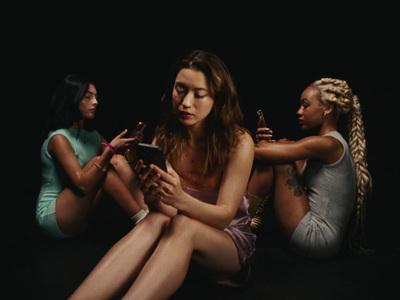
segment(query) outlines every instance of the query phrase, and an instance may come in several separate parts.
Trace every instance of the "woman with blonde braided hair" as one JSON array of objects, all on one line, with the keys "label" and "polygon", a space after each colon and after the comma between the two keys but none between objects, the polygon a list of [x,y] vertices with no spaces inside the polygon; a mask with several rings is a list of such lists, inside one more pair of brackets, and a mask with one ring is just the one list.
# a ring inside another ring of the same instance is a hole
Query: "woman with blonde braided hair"
[{"label": "woman with blonde braided hair", "polygon": [[[258,128],[256,137],[258,142],[255,148],[255,157],[258,163],[249,184],[250,211],[255,211],[252,224],[254,229],[260,226],[260,211],[273,192],[275,213],[283,235],[287,240],[291,249],[298,254],[308,257],[320,258],[333,256],[338,253],[343,242],[352,212],[356,209],[356,227],[351,236],[351,249],[356,252],[363,252],[366,197],[371,186],[371,178],[367,168],[364,128],[359,101],[345,81],[331,78],[323,78],[313,83],[302,92],[299,111],[297,112],[302,130],[312,131],[314,135],[295,141],[284,139],[275,142],[272,138],[272,131],[268,128]],[[348,144],[338,131],[338,122],[341,115],[348,115]]]}]

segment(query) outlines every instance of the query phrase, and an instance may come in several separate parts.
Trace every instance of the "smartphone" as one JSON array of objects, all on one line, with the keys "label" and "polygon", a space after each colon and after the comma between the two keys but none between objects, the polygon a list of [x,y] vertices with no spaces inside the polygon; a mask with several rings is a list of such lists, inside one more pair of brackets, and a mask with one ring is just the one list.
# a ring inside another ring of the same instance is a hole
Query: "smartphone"
[{"label": "smartphone", "polygon": [[257,111],[257,113],[259,117],[261,120],[261,127],[267,127],[265,120],[264,115],[261,109]]},{"label": "smartphone", "polygon": [[162,151],[162,148],[156,145],[147,144],[143,143],[138,143],[135,147],[136,154],[137,158],[143,160],[144,164],[148,166],[152,164],[156,165],[162,169],[162,170],[167,171],[165,157]]},{"label": "smartphone", "polygon": [[135,137],[139,132],[140,132],[144,133],[143,132],[147,125],[145,122],[139,122],[136,127],[129,136],[131,138]]}]

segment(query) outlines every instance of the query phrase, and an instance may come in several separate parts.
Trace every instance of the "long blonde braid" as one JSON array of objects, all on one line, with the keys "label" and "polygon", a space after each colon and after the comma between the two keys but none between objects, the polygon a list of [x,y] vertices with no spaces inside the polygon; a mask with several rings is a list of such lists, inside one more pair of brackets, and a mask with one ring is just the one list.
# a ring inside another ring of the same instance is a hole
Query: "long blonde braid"
[{"label": "long blonde braid", "polygon": [[350,246],[353,252],[360,253],[364,253],[368,252],[365,239],[366,202],[366,200],[372,188],[372,179],[368,169],[368,165],[366,161],[366,156],[367,152],[364,127],[359,99],[352,91],[346,81],[337,79],[327,78],[323,78],[311,84],[320,91],[320,100],[322,104],[329,102],[336,104],[336,110],[337,118],[342,114],[348,114],[348,120],[347,122],[349,147],[355,168],[357,188],[357,198],[355,210],[355,226],[354,230],[350,236]]}]

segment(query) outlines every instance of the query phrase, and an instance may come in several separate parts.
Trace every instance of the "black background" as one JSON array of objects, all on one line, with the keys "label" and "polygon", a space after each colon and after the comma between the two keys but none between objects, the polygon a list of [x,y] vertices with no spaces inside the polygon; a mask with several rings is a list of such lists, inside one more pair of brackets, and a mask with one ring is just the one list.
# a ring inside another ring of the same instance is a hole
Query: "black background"
[{"label": "black background", "polygon": [[301,92],[312,82],[324,76],[345,79],[360,98],[365,122],[369,164],[374,181],[374,191],[368,207],[368,227],[371,243],[376,246],[397,243],[393,238],[399,227],[396,221],[399,208],[397,187],[400,177],[397,144],[399,109],[399,68],[398,23],[391,14],[391,8],[359,7],[351,9],[344,6],[318,10],[318,7],[283,7],[277,8],[252,6],[218,9],[210,7],[203,11],[181,7],[178,13],[172,3],[165,7],[103,7],[101,14],[93,8],[83,10],[74,3],[64,7],[16,7],[4,10],[4,14],[12,13],[12,17],[4,28],[3,43],[3,110],[3,158],[8,175],[5,190],[14,191],[29,187],[34,195],[22,202],[33,215],[36,196],[40,186],[40,135],[45,121],[47,106],[56,84],[70,73],[85,73],[95,78],[99,96],[97,128],[109,140],[126,128],[132,129],[138,121],[146,121],[149,125],[145,132],[145,141],[150,141],[159,116],[159,105],[168,74],[175,61],[187,55],[191,50],[202,49],[215,53],[225,62],[236,84],[245,118],[245,126],[254,133],[257,120],[256,109],[263,109],[268,125],[274,130],[276,138],[299,139],[303,135],[298,126],[296,113]]}]

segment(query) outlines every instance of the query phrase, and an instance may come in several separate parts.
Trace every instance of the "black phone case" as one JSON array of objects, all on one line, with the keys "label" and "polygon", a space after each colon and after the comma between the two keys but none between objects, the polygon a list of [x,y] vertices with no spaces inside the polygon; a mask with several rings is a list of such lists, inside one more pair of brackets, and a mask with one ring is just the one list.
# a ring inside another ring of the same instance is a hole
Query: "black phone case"
[{"label": "black phone case", "polygon": [[135,147],[136,154],[138,159],[142,159],[145,165],[150,166],[148,165],[152,164],[156,165],[165,171],[167,171],[165,157],[162,151],[161,147],[154,145],[142,143],[138,143]]}]

